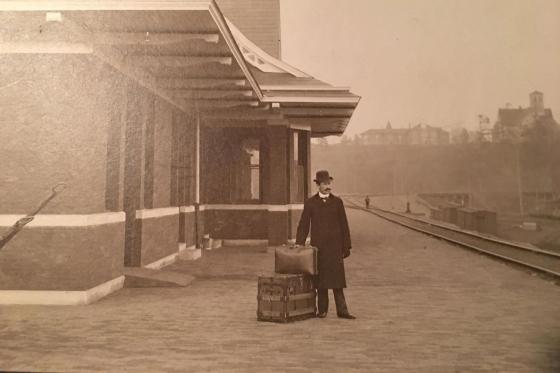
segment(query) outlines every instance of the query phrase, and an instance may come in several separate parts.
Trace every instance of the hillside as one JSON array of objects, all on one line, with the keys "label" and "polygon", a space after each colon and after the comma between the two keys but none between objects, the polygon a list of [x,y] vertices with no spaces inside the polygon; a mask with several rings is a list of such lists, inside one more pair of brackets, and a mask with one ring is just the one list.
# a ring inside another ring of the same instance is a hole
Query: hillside
[{"label": "hillside", "polygon": [[[495,209],[515,211],[518,207],[518,181],[516,148],[509,144],[482,143],[440,146],[372,146],[339,144],[335,145],[312,145],[311,168],[313,172],[319,169],[328,169],[335,179],[335,190],[342,194],[370,194],[375,195],[431,193],[467,192],[472,194],[476,203],[482,206]],[[560,191],[560,176],[553,166],[560,163],[556,155],[540,154],[528,147],[522,147],[519,152],[519,161],[523,191],[530,195],[551,197],[551,193]]]}]

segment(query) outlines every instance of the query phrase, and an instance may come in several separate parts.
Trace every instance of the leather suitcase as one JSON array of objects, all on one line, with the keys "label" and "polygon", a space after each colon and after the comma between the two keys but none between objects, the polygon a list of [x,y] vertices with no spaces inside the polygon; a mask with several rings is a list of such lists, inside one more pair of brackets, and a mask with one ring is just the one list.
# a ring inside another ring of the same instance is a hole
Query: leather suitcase
[{"label": "leather suitcase", "polygon": [[317,248],[310,246],[300,246],[296,248],[295,246],[283,246],[285,247],[280,247],[275,250],[275,272],[285,274],[299,274],[297,273],[315,275],[318,273],[317,264]]},{"label": "leather suitcase", "polygon": [[268,276],[259,276],[258,280],[257,303],[258,301],[257,314],[258,321],[267,321],[284,323],[316,317],[316,292],[314,288],[313,280],[312,276],[303,274],[275,274]]}]

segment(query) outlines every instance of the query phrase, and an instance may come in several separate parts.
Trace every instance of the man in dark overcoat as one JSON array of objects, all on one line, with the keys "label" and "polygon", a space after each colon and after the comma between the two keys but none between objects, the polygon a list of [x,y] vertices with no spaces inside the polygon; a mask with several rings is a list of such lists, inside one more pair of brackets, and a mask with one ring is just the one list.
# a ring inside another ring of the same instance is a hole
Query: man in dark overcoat
[{"label": "man in dark overcoat", "polygon": [[308,235],[311,230],[310,244],[318,249],[318,275],[317,284],[318,306],[318,317],[322,318],[326,317],[328,310],[328,289],[333,289],[337,313],[340,318],[354,319],[355,317],[350,314],[347,307],[343,291],[346,286],[344,259],[350,255],[351,245],[350,234],[344,206],[342,200],[331,193],[331,184],[333,179],[326,170],[316,172],[316,177],[314,181],[318,187],[318,193],[314,195],[305,201],[303,211],[297,228],[296,245],[304,245]]}]

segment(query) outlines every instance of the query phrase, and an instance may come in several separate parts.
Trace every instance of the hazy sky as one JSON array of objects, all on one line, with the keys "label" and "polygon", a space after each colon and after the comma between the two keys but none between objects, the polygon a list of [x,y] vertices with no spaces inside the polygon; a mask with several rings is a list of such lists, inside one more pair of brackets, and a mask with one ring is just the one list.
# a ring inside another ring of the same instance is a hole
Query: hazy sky
[{"label": "hazy sky", "polygon": [[281,0],[282,59],[316,77],[335,85],[351,87],[353,92],[363,97],[345,133],[352,136],[369,128],[384,127],[389,120],[394,127],[403,127],[420,122],[445,127],[461,125],[473,129],[478,126],[478,114],[488,115],[494,123],[499,108],[510,102],[513,107],[528,106],[528,94],[536,89],[544,93],[545,106],[552,108],[556,120],[560,122],[560,0]]}]

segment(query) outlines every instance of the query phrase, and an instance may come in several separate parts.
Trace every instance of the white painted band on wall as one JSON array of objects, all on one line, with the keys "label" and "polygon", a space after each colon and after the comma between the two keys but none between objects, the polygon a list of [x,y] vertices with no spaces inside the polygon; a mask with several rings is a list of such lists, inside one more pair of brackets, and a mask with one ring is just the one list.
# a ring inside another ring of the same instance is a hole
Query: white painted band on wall
[{"label": "white painted band on wall", "polygon": [[93,46],[81,43],[55,42],[4,42],[0,44],[0,54],[93,54]]},{"label": "white painted band on wall", "polygon": [[[120,223],[125,222],[126,217],[124,212],[107,212],[109,213],[87,214],[42,214],[36,215],[32,221],[25,226],[27,227],[81,227]],[[0,215],[0,227],[7,227],[12,225],[25,216],[26,215],[9,215]]]},{"label": "white painted band on wall", "polygon": [[303,210],[303,204],[290,204],[288,205],[269,205],[268,211],[274,211],[272,212],[280,211],[299,210]]},{"label": "white painted band on wall", "polygon": [[229,246],[268,246],[269,241],[266,239],[222,239],[222,244],[224,247]]},{"label": "white painted band on wall", "polygon": [[[209,210],[259,210],[278,211],[301,210],[303,209],[303,204],[272,205],[258,204],[213,204],[211,205],[204,205],[204,209]],[[203,205],[200,209],[202,210]]]},{"label": "white painted band on wall", "polygon": [[271,205],[269,206],[268,207],[268,211],[275,212],[285,212],[289,210],[289,205]]},{"label": "white painted band on wall", "polygon": [[121,276],[90,289],[82,291],[32,290],[0,290],[0,305],[83,305],[92,303],[109,294],[123,288],[125,277]]},{"label": "white painted band on wall", "polygon": [[179,215],[179,207],[165,207],[167,208],[145,209],[136,211],[136,219],[143,219],[156,218],[175,215]]},{"label": "white painted band on wall", "polygon": [[204,206],[206,210],[266,210],[268,209],[268,205],[256,204],[213,204],[209,205]]},{"label": "white painted band on wall", "polygon": [[[280,211],[299,210],[303,210],[304,205],[302,204],[273,205],[256,204],[210,204],[206,205],[199,205],[199,211],[210,210],[257,210]],[[183,206],[179,207],[179,213],[191,213],[195,212],[195,206]],[[141,210],[144,211],[151,211],[149,210]]]},{"label": "white painted band on wall", "polygon": [[11,1],[5,1],[0,3],[0,11],[72,11],[83,10],[87,11],[96,10],[208,10],[210,4],[210,0],[187,1],[189,2],[172,0],[164,1],[122,1],[100,0],[86,0],[82,1],[68,0],[57,0],[45,1],[41,0],[29,1],[21,1],[13,0]]}]

